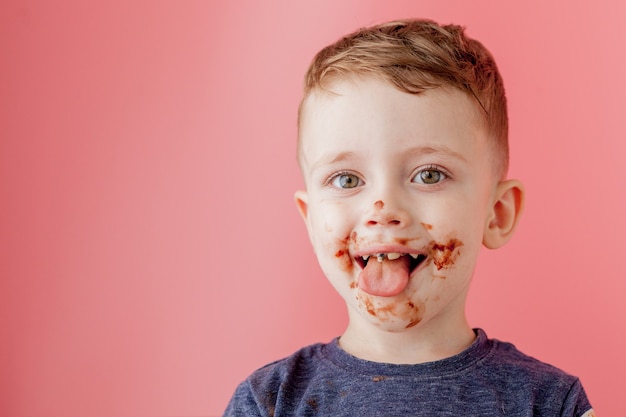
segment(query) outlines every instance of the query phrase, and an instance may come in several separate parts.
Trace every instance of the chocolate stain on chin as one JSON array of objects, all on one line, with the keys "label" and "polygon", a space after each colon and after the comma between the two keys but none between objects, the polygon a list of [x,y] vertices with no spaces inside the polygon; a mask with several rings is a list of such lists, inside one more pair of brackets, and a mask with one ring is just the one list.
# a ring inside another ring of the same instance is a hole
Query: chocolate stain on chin
[{"label": "chocolate stain on chin", "polygon": [[434,241],[430,242],[431,247],[430,256],[438,270],[450,267],[454,265],[457,257],[461,253],[457,249],[464,244],[457,239],[451,238],[447,243],[443,244]]},{"label": "chocolate stain on chin", "polygon": [[404,327],[407,328],[407,329],[413,327],[419,323],[422,319],[422,314],[423,314],[419,307],[416,307],[414,303],[410,300],[407,304],[411,311],[414,311],[416,314],[416,316],[412,318],[410,322]]},{"label": "chocolate stain on chin", "polygon": [[[423,302],[416,306],[416,303],[410,299],[405,301],[391,301],[379,307],[376,307],[371,297],[366,295],[363,299],[362,307],[364,307],[368,314],[376,318],[382,322],[387,322],[392,320],[395,318],[408,323],[404,328],[409,328],[418,324],[422,319],[424,311]],[[357,300],[361,300],[361,298],[357,296]]]},{"label": "chocolate stain on chin", "polygon": [[412,321],[404,327],[407,329],[413,327],[418,324],[421,320],[421,318],[419,318]]},{"label": "chocolate stain on chin", "polygon": [[377,311],[374,307],[373,303],[370,298],[366,298],[365,301],[365,306],[368,313],[373,316],[376,317],[378,316]]}]

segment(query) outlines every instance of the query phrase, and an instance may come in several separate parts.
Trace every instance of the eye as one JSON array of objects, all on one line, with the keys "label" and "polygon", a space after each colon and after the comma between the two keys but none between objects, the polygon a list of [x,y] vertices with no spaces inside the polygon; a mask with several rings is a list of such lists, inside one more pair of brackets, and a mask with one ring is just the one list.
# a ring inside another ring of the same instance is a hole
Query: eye
[{"label": "eye", "polygon": [[330,178],[328,182],[333,186],[337,188],[345,189],[349,189],[354,188],[361,184],[361,181],[359,177],[353,174],[347,173],[338,173],[338,174]]},{"label": "eye", "polygon": [[442,181],[447,178],[446,174],[439,169],[435,167],[427,167],[427,168],[420,170],[415,176],[412,181],[415,182],[428,185],[436,184]]}]

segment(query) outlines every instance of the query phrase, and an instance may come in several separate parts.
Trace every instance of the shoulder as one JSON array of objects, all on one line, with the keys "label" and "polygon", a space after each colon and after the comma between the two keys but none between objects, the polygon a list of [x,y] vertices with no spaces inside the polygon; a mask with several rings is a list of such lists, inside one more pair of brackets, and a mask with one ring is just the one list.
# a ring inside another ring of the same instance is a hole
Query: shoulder
[{"label": "shoulder", "polygon": [[247,380],[253,388],[261,386],[266,388],[279,386],[294,375],[308,375],[319,369],[319,364],[323,359],[324,355],[323,351],[327,344],[317,343],[302,348],[290,355],[286,357],[268,364],[258,369],[249,376]]},{"label": "shoulder", "polygon": [[550,364],[539,360],[520,351],[513,344],[490,338],[491,349],[489,354],[485,356],[484,361],[481,365],[482,371],[485,375],[489,374],[493,382],[514,391],[525,392],[533,398],[535,404],[547,406],[557,404],[561,404],[563,415],[590,417],[594,416],[591,406],[580,381],[577,377],[566,372]]},{"label": "shoulder", "polygon": [[300,349],[289,356],[266,365],[256,370],[238,386],[228,405],[224,417],[274,415],[279,397],[285,397],[285,390],[291,391],[287,395],[291,398],[299,395],[296,388],[302,385],[294,382],[313,378],[323,355],[322,351],[325,345],[320,343],[308,346]]},{"label": "shoulder", "polygon": [[505,342],[495,339],[489,339],[492,347],[489,355],[485,356],[485,364],[497,372],[504,372],[507,376],[518,378],[523,381],[528,380],[540,385],[543,382],[553,384],[563,384],[570,387],[578,378],[552,365],[542,361],[520,351],[511,343]]}]

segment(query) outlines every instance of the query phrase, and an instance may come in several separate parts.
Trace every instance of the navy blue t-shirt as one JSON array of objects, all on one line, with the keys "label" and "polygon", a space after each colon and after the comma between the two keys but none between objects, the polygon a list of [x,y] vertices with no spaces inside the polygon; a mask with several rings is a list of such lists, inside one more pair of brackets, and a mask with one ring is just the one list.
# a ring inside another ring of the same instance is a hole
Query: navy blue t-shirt
[{"label": "navy blue t-shirt", "polygon": [[558,416],[579,417],[592,408],[579,380],[554,367],[522,354],[511,344],[488,338],[482,330],[476,329],[477,338],[469,348],[457,355],[438,361],[414,365],[400,365],[371,362],[354,357],[343,350],[336,339],[327,344],[316,344],[303,348],[290,356],[259,369],[239,385],[225,412],[225,417],[244,416],[290,417],[301,416],[428,416],[529,416]]}]

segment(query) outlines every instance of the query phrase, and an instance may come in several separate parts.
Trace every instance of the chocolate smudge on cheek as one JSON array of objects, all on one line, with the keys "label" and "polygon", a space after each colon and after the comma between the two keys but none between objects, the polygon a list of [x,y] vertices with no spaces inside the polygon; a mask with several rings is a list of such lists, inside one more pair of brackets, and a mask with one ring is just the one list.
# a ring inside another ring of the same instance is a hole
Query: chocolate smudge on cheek
[{"label": "chocolate smudge on cheek", "polygon": [[343,239],[340,239],[337,243],[338,248],[334,255],[339,261],[340,259],[341,267],[344,271],[349,272],[353,271],[354,265],[350,256],[349,251],[349,247],[355,244],[357,235],[356,231],[351,233]]},{"label": "chocolate smudge on cheek", "polygon": [[452,238],[446,243],[440,243],[433,241],[430,242],[431,249],[430,252],[430,256],[438,270],[439,270],[453,266],[460,253],[461,252],[457,249],[464,244],[457,239]]},{"label": "chocolate smudge on cheek", "polygon": [[424,227],[424,229],[428,230],[432,230],[433,228],[434,227],[430,224],[422,222],[419,223]]},{"label": "chocolate smudge on cheek", "polygon": [[335,253],[335,257],[340,260],[340,265],[343,270],[347,272],[349,272],[353,270],[354,266],[347,251],[342,250],[344,249],[340,249]]}]

